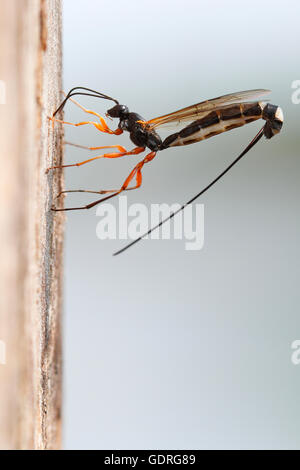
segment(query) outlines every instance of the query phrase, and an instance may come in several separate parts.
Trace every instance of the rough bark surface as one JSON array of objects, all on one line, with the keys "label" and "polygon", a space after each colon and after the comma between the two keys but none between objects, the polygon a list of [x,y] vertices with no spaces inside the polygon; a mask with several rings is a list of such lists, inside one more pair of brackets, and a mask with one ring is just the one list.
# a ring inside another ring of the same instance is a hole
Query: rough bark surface
[{"label": "rough bark surface", "polygon": [[0,82],[1,86],[0,109],[0,243],[0,345],[5,348],[5,364],[0,362],[0,449],[59,449],[61,445],[61,309],[63,229],[64,216],[50,211],[53,199],[62,188],[62,172],[45,174],[46,167],[62,162],[62,130],[60,126],[53,128],[47,117],[52,113],[60,101],[61,79],[61,0],[0,0]]}]

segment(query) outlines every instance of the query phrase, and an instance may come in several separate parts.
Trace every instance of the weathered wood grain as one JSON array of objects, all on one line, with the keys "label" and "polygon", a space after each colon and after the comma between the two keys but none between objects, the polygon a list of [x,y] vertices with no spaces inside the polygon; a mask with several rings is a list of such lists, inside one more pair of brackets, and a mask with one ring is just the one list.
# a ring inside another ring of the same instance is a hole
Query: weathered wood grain
[{"label": "weathered wood grain", "polygon": [[61,322],[63,246],[63,215],[49,212],[53,198],[63,187],[61,172],[45,174],[46,167],[62,161],[62,130],[57,126],[53,129],[47,118],[59,103],[61,86],[61,0],[0,0],[0,83],[6,88],[5,101],[0,107],[0,339],[6,350],[6,364],[0,364],[0,448],[5,449],[58,449],[61,445],[61,377],[62,371],[61,348]]}]

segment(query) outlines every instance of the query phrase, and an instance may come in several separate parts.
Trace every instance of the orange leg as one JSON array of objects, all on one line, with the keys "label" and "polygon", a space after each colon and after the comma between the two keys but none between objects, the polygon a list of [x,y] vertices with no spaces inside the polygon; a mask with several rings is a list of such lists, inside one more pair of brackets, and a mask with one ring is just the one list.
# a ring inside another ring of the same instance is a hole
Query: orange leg
[{"label": "orange leg", "polygon": [[106,133],[112,134],[119,135],[123,133],[123,131],[119,128],[114,131],[109,128],[106,122],[102,116],[96,112],[88,109],[82,106],[82,105],[72,98],[70,98],[70,102],[71,101],[86,113],[91,114],[99,118],[100,123],[95,122],[91,121],[85,121],[77,123],[72,123],[65,121],[60,120],[53,117],[49,118],[52,122],[52,123],[57,122],[64,124],[72,125],[77,127],[78,126],[90,124],[94,125],[99,131]]},{"label": "orange leg", "polygon": [[114,131],[109,128],[106,123],[104,119],[99,114],[100,123],[92,121],[84,121],[77,123],[73,123],[65,121],[60,120],[53,117],[48,117],[48,119],[54,123],[54,122],[58,122],[62,124],[64,124],[71,125],[76,127],[84,125],[89,125],[89,124],[93,125],[100,131],[106,133],[117,135],[119,135],[123,133],[123,131],[119,128]]},{"label": "orange leg", "polygon": [[117,145],[108,146],[104,147],[103,146],[97,147],[91,147],[78,144],[72,143],[68,141],[64,141],[64,144],[79,148],[87,150],[97,150],[107,148],[117,148],[121,151],[126,151],[126,150],[123,146]]},{"label": "orange leg", "polygon": [[[143,160],[136,165],[124,182],[121,188],[112,194],[110,195],[95,201],[85,206],[69,208],[58,209],[52,208],[52,210],[57,211],[79,210],[84,209],[89,209],[95,206],[100,203],[105,201],[117,195],[126,190],[130,190],[139,188],[142,183],[142,175],[141,171],[145,163],[149,162],[156,156],[156,152],[150,152]],[[136,178],[136,185],[132,187],[128,188],[128,186],[134,177]],[[106,192],[110,192],[113,190],[99,191],[99,194],[105,194]]]},{"label": "orange leg", "polygon": [[49,170],[61,168],[72,167],[76,166],[78,167],[85,164],[98,159],[103,158],[118,158],[124,156],[131,155],[135,155],[140,153],[144,151],[146,149],[143,147],[137,147],[132,150],[128,152],[123,146],[115,145],[110,146],[98,147],[98,149],[111,148],[118,148],[119,152],[117,153],[111,153],[103,154],[99,156],[96,156],[84,161],[73,164],[65,165],[54,166],[47,169],[46,172],[47,174]]},{"label": "orange leg", "polygon": [[[114,193],[118,191],[118,189],[102,190],[97,191],[91,190],[77,189],[79,190],[63,190],[55,197],[58,198],[63,194],[70,193],[84,193],[97,194],[101,194]],[[129,187],[125,189],[126,191],[131,190],[137,189],[137,186],[133,186],[135,187]]]}]

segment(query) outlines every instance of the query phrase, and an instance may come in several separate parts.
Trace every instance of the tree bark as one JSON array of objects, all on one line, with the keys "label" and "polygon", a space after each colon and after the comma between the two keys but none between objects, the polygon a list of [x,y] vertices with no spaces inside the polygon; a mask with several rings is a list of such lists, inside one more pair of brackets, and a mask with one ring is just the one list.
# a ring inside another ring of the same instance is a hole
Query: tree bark
[{"label": "tree bark", "polygon": [[61,78],[61,0],[0,0],[0,208],[0,350],[0,449],[59,449],[61,445],[61,315],[63,228],[64,218],[62,214],[51,212],[52,200],[63,187],[61,172],[45,174],[46,168],[54,164],[60,164],[63,158],[61,126],[52,127],[47,117],[51,115],[60,102]]}]

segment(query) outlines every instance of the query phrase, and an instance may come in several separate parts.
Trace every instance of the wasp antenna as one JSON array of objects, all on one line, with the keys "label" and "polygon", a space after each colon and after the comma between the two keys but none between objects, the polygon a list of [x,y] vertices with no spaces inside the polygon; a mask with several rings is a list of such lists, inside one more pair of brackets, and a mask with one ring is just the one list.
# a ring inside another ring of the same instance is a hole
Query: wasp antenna
[{"label": "wasp antenna", "polygon": [[177,210],[170,214],[167,218],[163,220],[158,224],[147,231],[146,233],[134,240],[123,248],[113,254],[113,256],[119,255],[140,241],[145,237],[151,234],[155,230],[171,219],[177,214],[183,210],[184,208],[192,203],[207,191],[219,180],[236,164],[237,164],[240,159],[259,141],[264,134],[265,126],[267,125],[264,125],[247,146],[231,164],[210,183],[203,189],[186,203]]},{"label": "wasp antenna", "polygon": [[[107,95],[101,93],[97,91],[84,87],[73,87],[67,94],[65,98],[60,105],[53,114],[53,117],[60,111],[63,109],[68,99],[76,95],[86,96],[90,96],[109,100],[113,101],[117,104],[119,104],[119,101]],[[90,92],[88,93],[84,93],[74,90],[84,90]]]},{"label": "wasp antenna", "polygon": [[119,102],[115,99],[109,96],[95,90],[88,88],[79,86],[71,89],[68,93],[68,95],[72,93],[76,90],[84,90],[92,93],[95,94],[104,99],[112,100],[113,101],[117,104],[119,104]]}]

